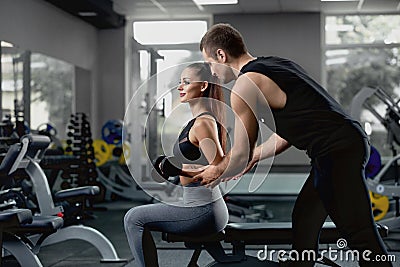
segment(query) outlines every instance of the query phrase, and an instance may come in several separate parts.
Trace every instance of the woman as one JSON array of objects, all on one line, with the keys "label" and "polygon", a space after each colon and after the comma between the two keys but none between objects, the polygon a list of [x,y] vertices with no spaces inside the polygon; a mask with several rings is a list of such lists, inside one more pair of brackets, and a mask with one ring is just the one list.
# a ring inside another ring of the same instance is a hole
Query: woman
[{"label": "woman", "polygon": [[[200,186],[200,182],[194,183],[190,177],[180,176],[180,181],[183,187],[183,200],[181,205],[170,205],[162,203],[144,205],[132,208],[125,214],[124,223],[128,241],[136,262],[135,266],[158,266],[157,251],[150,231],[161,231],[171,233],[198,236],[220,232],[225,227],[228,221],[228,211],[218,187],[211,189]],[[194,63],[185,68],[182,72],[178,88],[181,102],[188,103],[194,118],[190,121],[182,131],[174,147],[174,156],[180,158],[183,163],[184,174],[202,166],[218,164],[224,156],[226,143],[226,132],[221,125],[224,119],[223,104],[223,95],[221,87],[215,82],[208,64],[204,63]]]}]

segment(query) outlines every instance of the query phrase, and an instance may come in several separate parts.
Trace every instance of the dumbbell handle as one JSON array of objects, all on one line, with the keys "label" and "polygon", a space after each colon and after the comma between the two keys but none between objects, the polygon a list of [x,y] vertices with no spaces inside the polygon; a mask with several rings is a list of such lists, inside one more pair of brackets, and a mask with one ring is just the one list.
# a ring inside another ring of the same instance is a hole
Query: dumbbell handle
[{"label": "dumbbell handle", "polygon": [[199,170],[198,169],[192,170],[183,170],[181,161],[175,157],[171,157],[161,156],[153,163],[157,165],[155,166],[154,166],[159,173],[163,176],[168,177],[181,176],[190,177],[190,178],[195,176],[203,171],[203,169]]},{"label": "dumbbell handle", "polygon": [[170,177],[172,177],[180,175],[182,171],[182,165],[181,161],[177,160],[177,158],[175,157],[164,157],[159,164],[161,171],[166,175]]}]

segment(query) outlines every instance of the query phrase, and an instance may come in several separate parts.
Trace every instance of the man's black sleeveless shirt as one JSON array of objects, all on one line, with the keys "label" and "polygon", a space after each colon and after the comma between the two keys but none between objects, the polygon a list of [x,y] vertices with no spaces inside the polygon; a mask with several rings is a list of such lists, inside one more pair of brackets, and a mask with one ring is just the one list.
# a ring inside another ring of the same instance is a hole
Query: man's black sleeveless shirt
[{"label": "man's black sleeveless shirt", "polygon": [[360,138],[367,138],[366,134],[359,123],[346,114],[335,100],[297,64],[287,59],[272,56],[270,57],[260,57],[248,63],[241,69],[241,73],[254,72],[262,74],[274,81],[286,94],[287,98],[285,106],[281,109],[271,109],[273,117],[275,121],[276,133],[298,149],[307,150],[307,154],[312,158],[323,155],[332,151],[350,148],[352,143],[360,140]]}]

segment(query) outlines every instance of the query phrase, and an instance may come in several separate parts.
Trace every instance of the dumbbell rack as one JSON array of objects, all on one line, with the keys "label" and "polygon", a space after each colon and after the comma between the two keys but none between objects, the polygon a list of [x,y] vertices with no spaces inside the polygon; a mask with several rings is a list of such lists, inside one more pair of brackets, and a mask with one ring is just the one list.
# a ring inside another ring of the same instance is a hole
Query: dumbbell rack
[{"label": "dumbbell rack", "polygon": [[67,153],[71,154],[78,159],[77,164],[75,163],[68,166],[63,172],[62,177],[64,181],[61,185],[62,189],[88,185],[98,185],[96,167],[94,160],[94,156],[93,141],[90,126],[87,115],[84,113],[77,113],[75,114],[71,114],[71,118],[67,127],[67,146],[65,150]]}]

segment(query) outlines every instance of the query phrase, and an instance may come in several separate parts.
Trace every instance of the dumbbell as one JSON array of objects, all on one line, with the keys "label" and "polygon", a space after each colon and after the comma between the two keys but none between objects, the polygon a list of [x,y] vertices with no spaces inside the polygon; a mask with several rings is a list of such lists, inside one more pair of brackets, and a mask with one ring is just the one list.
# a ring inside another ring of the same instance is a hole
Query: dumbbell
[{"label": "dumbbell", "polygon": [[168,157],[164,155],[161,155],[153,161],[152,177],[155,181],[159,182],[163,182],[169,178],[170,177],[174,177],[180,175],[182,171],[182,164],[180,160],[178,158],[174,157]]}]

